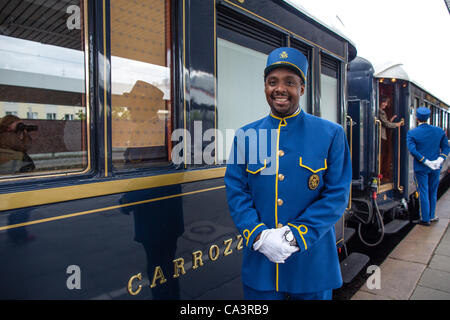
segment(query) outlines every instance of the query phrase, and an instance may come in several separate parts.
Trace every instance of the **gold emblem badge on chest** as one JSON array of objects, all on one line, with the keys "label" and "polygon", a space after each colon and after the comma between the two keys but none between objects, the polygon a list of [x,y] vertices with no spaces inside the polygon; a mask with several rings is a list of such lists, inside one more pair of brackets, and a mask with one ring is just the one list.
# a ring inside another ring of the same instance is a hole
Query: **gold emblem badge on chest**
[{"label": "gold emblem badge on chest", "polygon": [[308,182],[308,186],[310,190],[315,190],[319,186],[320,180],[319,176],[316,174],[314,174],[310,176]]}]

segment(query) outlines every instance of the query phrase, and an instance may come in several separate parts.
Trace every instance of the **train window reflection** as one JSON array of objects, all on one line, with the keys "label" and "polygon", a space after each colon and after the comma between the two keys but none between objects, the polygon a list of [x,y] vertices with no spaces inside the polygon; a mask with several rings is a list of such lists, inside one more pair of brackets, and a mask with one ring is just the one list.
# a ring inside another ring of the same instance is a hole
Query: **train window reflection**
[{"label": "train window reflection", "polygon": [[113,165],[117,169],[167,165],[170,154],[170,138],[172,114],[171,105],[171,86],[169,50],[170,46],[170,28],[169,9],[170,1],[161,0],[153,1],[136,1],[116,0],[111,2],[111,66],[112,88],[112,139]]},{"label": "train window reflection", "polygon": [[43,1],[31,0],[25,1],[1,0],[0,5],[0,163],[0,178],[59,173],[78,172],[89,167],[87,119],[89,114],[86,100],[85,51],[84,1]]}]

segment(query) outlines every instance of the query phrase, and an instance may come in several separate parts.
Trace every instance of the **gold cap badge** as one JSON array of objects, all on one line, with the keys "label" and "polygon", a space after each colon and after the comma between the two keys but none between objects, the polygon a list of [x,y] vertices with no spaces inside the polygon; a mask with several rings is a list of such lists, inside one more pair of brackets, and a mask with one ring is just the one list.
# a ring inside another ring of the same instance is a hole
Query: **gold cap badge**
[{"label": "gold cap badge", "polygon": [[288,59],[288,53],[287,55],[286,51],[284,51],[280,54],[280,58],[286,59],[287,57]]}]

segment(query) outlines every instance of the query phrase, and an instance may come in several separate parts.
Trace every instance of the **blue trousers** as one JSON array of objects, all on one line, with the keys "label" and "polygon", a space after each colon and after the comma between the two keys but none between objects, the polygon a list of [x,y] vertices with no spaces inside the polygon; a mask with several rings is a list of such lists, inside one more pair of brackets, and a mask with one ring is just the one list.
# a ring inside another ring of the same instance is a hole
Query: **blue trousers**
[{"label": "blue trousers", "polygon": [[245,285],[243,285],[244,297],[247,300],[284,300],[288,299],[293,300],[332,300],[332,289],[328,290],[310,293],[289,293],[273,291],[259,291]]},{"label": "blue trousers", "polygon": [[420,210],[421,221],[428,222],[435,217],[435,213],[437,198],[437,193],[439,182],[440,170],[427,171],[415,171],[415,177],[417,189],[419,194]]}]

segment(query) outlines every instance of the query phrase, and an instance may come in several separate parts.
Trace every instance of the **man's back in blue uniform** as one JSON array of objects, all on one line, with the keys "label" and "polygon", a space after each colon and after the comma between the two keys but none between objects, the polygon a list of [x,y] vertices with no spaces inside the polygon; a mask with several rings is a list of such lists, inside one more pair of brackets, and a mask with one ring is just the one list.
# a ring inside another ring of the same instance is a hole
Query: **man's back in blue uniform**
[{"label": "man's back in blue uniform", "polygon": [[437,191],[439,183],[440,167],[447,157],[450,150],[445,132],[441,128],[429,125],[426,122],[431,112],[427,108],[421,107],[417,111],[417,119],[419,123],[418,127],[409,131],[407,135],[407,142],[408,148],[414,159],[414,167],[416,187],[419,194],[420,210],[420,223],[428,226],[431,222],[439,220],[435,215],[435,210],[437,198]]},{"label": "man's back in blue uniform", "polygon": [[444,132],[441,128],[430,125],[426,123],[424,123],[409,131],[407,135],[408,147],[414,158],[414,171],[427,170],[431,170],[423,163],[425,159],[432,161],[436,160],[438,157],[443,156],[447,157],[448,151],[448,140]]}]

